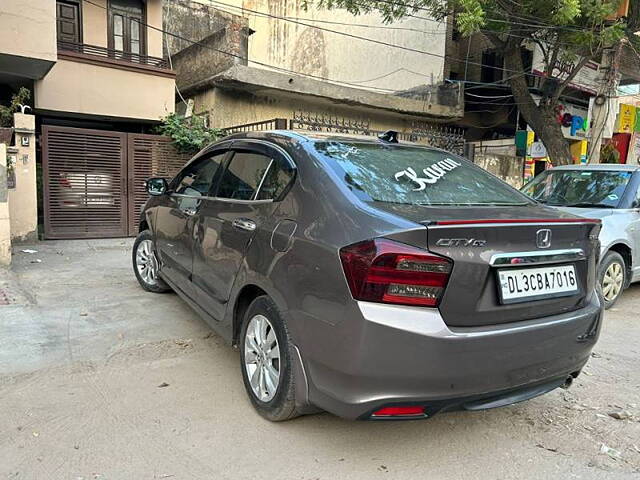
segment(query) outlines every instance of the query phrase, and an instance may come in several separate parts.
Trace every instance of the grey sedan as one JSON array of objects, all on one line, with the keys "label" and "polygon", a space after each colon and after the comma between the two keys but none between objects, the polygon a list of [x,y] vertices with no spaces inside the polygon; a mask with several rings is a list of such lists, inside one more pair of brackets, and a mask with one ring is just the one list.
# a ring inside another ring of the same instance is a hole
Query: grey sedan
[{"label": "grey sedan", "polygon": [[560,166],[544,172],[523,187],[523,192],[540,202],[583,217],[602,219],[602,229],[600,233],[601,251],[599,272],[599,281],[605,301],[605,307],[610,308],[618,299],[623,291],[630,283],[640,281],[640,166],[609,164],[580,166]]},{"label": "grey sedan", "polygon": [[169,183],[159,178],[148,180],[150,198],[141,215],[140,232],[133,249],[133,267],[141,287],[151,292],[175,291],[223,337],[239,349],[241,372],[249,399],[260,415],[277,422],[320,409],[348,418],[378,420],[427,418],[442,410],[491,408],[526,400],[572,382],[587,361],[600,332],[602,305],[595,288],[599,220],[581,218],[537,203],[465,159],[445,151],[398,142],[396,132],[388,132],[381,139],[278,131],[237,134],[204,149]]}]

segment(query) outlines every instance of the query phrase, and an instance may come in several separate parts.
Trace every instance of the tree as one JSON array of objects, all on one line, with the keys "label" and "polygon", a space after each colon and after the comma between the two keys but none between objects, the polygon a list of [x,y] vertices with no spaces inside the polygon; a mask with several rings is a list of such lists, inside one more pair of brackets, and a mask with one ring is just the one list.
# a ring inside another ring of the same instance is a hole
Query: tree
[{"label": "tree", "polygon": [[12,96],[9,106],[0,105],[0,127],[9,127],[13,126],[13,114],[19,110],[21,106],[29,100],[31,96],[30,91],[24,87],[21,87],[18,92]]},{"label": "tree", "polygon": [[640,40],[640,36],[633,35],[640,30],[640,0],[631,0],[630,3],[628,15],[628,34],[636,36],[636,45]]},{"label": "tree", "polygon": [[[505,74],[521,114],[543,142],[554,164],[566,164],[572,162],[569,142],[564,138],[560,124],[556,121],[558,104],[562,94],[581,69],[590,61],[599,61],[605,48],[615,45],[631,35],[623,20],[609,20],[618,7],[618,0],[315,0],[318,6],[329,8],[343,8],[354,14],[368,13],[374,11],[380,12],[387,23],[417,14],[428,15],[440,21],[454,14],[460,32],[464,35],[479,33],[486,36],[491,43],[504,59]],[[521,53],[523,48],[537,46],[542,51],[547,75],[541,82],[542,98],[537,104],[527,83],[527,75]],[[632,12],[640,10],[640,0],[632,0]],[[554,76],[554,68],[560,61],[565,68]]]}]

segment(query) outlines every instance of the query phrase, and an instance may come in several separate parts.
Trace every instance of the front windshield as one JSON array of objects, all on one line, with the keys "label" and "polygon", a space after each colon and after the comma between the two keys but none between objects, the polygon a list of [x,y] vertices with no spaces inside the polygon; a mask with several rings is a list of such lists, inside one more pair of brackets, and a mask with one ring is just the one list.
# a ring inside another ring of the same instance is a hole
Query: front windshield
[{"label": "front windshield", "polygon": [[617,171],[577,170],[548,170],[538,176],[525,186],[522,191],[536,200],[551,205],[564,206],[606,208],[617,208],[631,176],[631,172]]},{"label": "front windshield", "polygon": [[528,198],[484,170],[461,158],[446,152],[418,147],[365,143],[329,141],[316,143],[315,148],[322,155],[331,159],[331,164],[349,188],[365,201],[370,201],[416,205],[525,205],[531,202]]}]

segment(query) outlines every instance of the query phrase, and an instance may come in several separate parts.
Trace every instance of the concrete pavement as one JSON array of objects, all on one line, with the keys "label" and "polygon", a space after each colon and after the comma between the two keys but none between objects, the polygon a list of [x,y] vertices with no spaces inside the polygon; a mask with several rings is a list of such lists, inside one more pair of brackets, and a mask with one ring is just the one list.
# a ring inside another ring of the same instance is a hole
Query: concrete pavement
[{"label": "concrete pavement", "polygon": [[[602,337],[587,368],[569,391],[561,390],[519,405],[490,411],[442,414],[428,421],[397,423],[348,422],[323,413],[280,424],[269,423],[253,412],[241,382],[238,353],[223,343],[175,294],[155,295],[139,289],[130,267],[131,240],[94,240],[88,241],[45,242],[15,249],[13,271],[0,271],[0,289],[10,301],[0,311],[0,478],[25,479],[254,479],[567,478],[637,478],[640,468],[640,286],[632,287],[606,317]],[[629,412],[631,419],[616,420],[609,413]],[[38,253],[21,253],[22,249],[35,249]]]}]

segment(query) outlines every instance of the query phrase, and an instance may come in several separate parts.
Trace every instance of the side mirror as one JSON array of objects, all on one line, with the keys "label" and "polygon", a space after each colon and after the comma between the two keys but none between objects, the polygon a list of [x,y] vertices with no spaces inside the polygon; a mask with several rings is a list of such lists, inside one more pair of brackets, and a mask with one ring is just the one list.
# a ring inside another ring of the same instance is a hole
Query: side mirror
[{"label": "side mirror", "polygon": [[168,192],[169,188],[167,181],[163,178],[157,177],[147,179],[146,184],[146,189],[150,196],[159,196],[163,195]]}]

